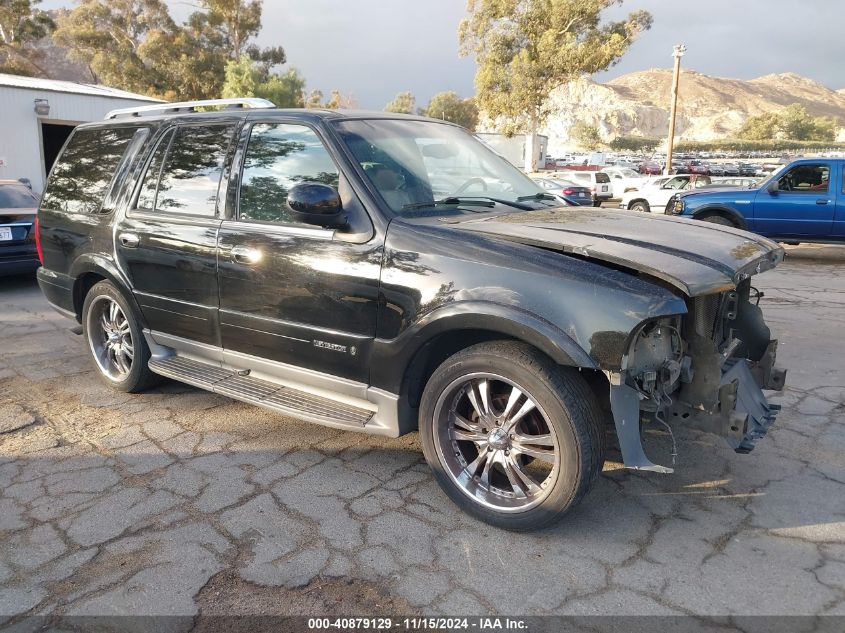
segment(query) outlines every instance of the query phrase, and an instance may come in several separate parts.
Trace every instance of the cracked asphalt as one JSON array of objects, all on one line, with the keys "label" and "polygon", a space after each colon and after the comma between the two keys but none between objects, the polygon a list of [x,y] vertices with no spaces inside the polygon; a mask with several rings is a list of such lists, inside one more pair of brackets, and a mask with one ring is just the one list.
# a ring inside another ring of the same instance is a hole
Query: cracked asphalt
[{"label": "cracked asphalt", "polygon": [[[512,534],[480,524],[456,509],[438,489],[423,461],[416,433],[392,441],[298,422],[172,381],[141,395],[116,394],[97,378],[83,339],[69,331],[70,322],[49,309],[33,280],[0,279],[0,624],[32,615],[356,614],[541,615],[546,614],[845,615],[845,275],[845,247],[791,247],[784,266],[757,279],[769,323],[780,339],[779,363],[789,369],[787,390],[772,399],[784,406],[773,431],[748,455],[737,455],[718,439],[677,427],[678,470],[671,476],[626,471],[612,460],[580,507],[556,527],[534,534]],[[667,464],[671,447],[668,435],[655,433],[647,439],[647,452]]]}]

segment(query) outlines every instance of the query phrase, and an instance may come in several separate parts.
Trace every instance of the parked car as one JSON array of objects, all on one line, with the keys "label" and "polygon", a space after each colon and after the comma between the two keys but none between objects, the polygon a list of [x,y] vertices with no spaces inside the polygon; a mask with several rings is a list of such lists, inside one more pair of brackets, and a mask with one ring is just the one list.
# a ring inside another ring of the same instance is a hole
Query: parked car
[{"label": "parked car", "polygon": [[621,198],[626,191],[641,186],[644,180],[644,176],[629,168],[613,167],[608,167],[601,170],[601,172],[605,173],[609,176],[611,184],[613,198]]},{"label": "parked car", "polygon": [[748,230],[786,243],[817,242],[845,242],[845,197],[843,193],[843,159],[801,159],[791,163],[755,188],[691,192],[675,196],[665,209],[667,214],[684,216]]},{"label": "parked car", "polygon": [[646,161],[640,164],[639,169],[640,173],[646,175],[659,175],[663,173],[663,167],[660,163],[653,161]]},{"label": "parked car", "polygon": [[613,196],[612,187],[609,176],[605,173],[594,171],[567,171],[565,172],[557,172],[557,176],[581,186],[587,187],[590,190],[593,206],[600,206],[602,202],[611,200]]},{"label": "parked car", "polygon": [[678,175],[659,178],[647,183],[639,189],[627,192],[623,195],[619,208],[642,212],[653,212],[662,213],[666,205],[676,192],[709,185],[711,181],[710,177],[691,174]]},{"label": "parked car", "polygon": [[593,205],[592,194],[589,187],[579,185],[565,180],[545,178],[534,178],[533,180],[542,188],[550,194],[556,195],[575,206]]},{"label": "parked car", "polygon": [[[80,323],[97,371],[113,389],[137,393],[164,376],[301,419],[337,428],[394,437],[418,428],[423,451],[443,491],[463,509],[494,525],[517,530],[536,528],[559,517],[582,499],[604,463],[605,422],[612,418],[626,467],[668,473],[673,469],[652,463],[643,451],[639,427],[659,418],[721,435],[739,453],[749,452],[773,422],[777,407],[769,406],[760,388],[783,388],[784,372],[774,367],[775,346],[751,288],[752,276],[778,265],[784,251],[769,240],[722,227],[604,209],[585,211],[564,205],[458,125],[416,116],[324,110],[277,110],[261,99],[226,100],[147,106],[112,112],[106,121],[76,127],[53,168],[37,215],[42,261],[37,280],[51,305]],[[432,195],[430,179],[463,169],[463,183],[442,199]],[[193,108],[237,105],[251,107],[192,113]]]},{"label": "parked car", "polygon": [[745,163],[740,163],[738,168],[739,176],[747,177],[756,177],[762,174],[762,170],[761,166],[753,164]]},{"label": "parked car", "polygon": [[36,233],[33,229],[38,205],[38,197],[29,186],[20,181],[12,180],[0,180],[0,277],[35,272],[39,265],[35,237]]},{"label": "parked car", "polygon": [[[726,170],[724,164],[715,163],[707,165],[709,175],[721,177],[726,175]],[[702,173],[700,172],[696,172],[691,169],[691,173]]]},{"label": "parked car", "polygon": [[688,173],[692,174],[705,175],[712,175],[712,166],[709,164],[699,160],[693,160],[688,163]]}]

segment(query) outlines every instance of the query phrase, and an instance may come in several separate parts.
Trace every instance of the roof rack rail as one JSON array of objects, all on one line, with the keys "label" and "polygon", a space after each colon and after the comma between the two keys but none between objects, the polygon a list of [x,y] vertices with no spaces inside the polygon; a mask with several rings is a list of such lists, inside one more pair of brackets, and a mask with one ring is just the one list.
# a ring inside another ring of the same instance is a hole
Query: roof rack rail
[{"label": "roof rack rail", "polygon": [[222,106],[238,106],[242,108],[252,108],[259,109],[276,108],[275,104],[268,100],[260,98],[245,97],[247,98],[236,98],[201,100],[171,103],[164,103],[142,106],[117,109],[108,112],[105,116],[105,120],[123,117],[132,117],[148,115],[155,113],[168,113],[195,112],[197,107]]}]

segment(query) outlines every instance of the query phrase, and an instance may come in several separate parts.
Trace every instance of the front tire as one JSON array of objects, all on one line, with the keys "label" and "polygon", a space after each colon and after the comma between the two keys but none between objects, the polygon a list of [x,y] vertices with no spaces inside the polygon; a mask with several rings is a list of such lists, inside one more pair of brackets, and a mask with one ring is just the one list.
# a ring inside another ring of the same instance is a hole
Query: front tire
[{"label": "front tire", "polygon": [[93,286],[85,297],[82,313],[83,334],[87,342],[97,369],[108,385],[119,391],[130,392],[142,391],[158,382],[159,378],[148,369],[150,350],[143,336],[141,325],[130,304],[110,281],[101,281]]},{"label": "front tire", "polygon": [[629,208],[633,211],[637,212],[650,213],[650,206],[647,201],[639,200],[632,204]]},{"label": "front tire", "polygon": [[601,410],[593,392],[574,368],[561,367],[530,346],[517,342],[504,341],[478,344],[450,357],[434,371],[425,388],[420,407],[420,431],[424,454],[442,490],[462,509],[492,526],[518,531],[540,528],[559,519],[582,499],[601,470],[603,458],[603,427]]},{"label": "front tire", "polygon": [[730,219],[720,214],[711,214],[709,215],[705,215],[700,218],[702,221],[709,222],[720,225],[729,227],[738,228],[736,224]]}]

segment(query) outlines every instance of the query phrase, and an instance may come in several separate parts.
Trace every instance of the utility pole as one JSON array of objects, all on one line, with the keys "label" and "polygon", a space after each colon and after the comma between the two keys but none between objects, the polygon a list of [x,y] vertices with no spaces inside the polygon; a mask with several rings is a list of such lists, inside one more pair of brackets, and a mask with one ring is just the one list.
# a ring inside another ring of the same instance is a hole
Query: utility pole
[{"label": "utility pole", "polygon": [[678,44],[674,46],[672,55],[674,59],[673,81],[671,95],[671,102],[669,128],[667,150],[667,159],[664,174],[669,175],[672,169],[673,150],[675,130],[678,90],[681,58],[687,50],[684,44]]}]

